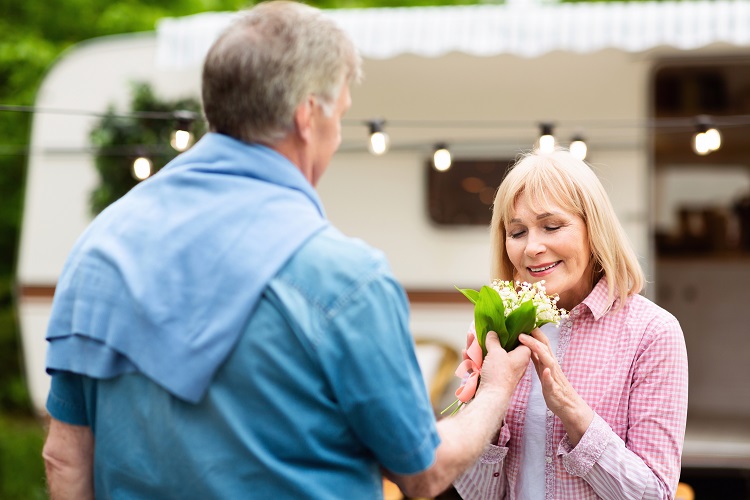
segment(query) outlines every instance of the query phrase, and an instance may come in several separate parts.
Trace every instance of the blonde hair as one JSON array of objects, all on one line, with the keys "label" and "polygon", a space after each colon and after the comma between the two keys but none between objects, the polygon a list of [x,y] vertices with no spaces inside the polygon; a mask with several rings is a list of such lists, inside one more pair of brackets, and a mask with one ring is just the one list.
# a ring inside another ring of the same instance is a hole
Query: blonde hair
[{"label": "blonde hair", "polygon": [[311,95],[317,97],[327,115],[331,115],[344,84],[360,81],[361,75],[361,59],[350,37],[333,21],[317,9],[300,3],[285,1],[273,1],[259,4],[236,19],[223,33],[210,49],[204,63],[202,79],[202,96],[204,111],[211,131],[222,133],[249,143],[257,142],[272,145],[283,138],[293,129],[295,109]]},{"label": "blonde hair", "polygon": [[506,234],[505,229],[513,216],[517,200],[524,195],[541,209],[546,210],[553,204],[582,218],[586,226],[594,267],[593,286],[602,277],[606,277],[610,299],[617,294],[620,301],[618,308],[624,305],[628,296],[641,292],[645,281],[643,272],[635,253],[615,213],[606,191],[592,169],[583,161],[572,156],[569,151],[559,148],[551,153],[530,152],[522,156],[504,178],[495,197],[491,227],[491,279],[513,280],[515,269],[509,258],[505,244]]}]

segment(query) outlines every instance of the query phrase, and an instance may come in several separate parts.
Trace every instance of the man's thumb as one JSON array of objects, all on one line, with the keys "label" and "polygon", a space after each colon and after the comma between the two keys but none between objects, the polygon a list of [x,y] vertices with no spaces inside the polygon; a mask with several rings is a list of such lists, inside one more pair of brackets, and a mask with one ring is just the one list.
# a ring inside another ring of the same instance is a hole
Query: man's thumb
[{"label": "man's thumb", "polygon": [[492,349],[496,348],[501,347],[497,333],[493,331],[489,331],[486,336],[485,341],[485,346],[488,353]]}]

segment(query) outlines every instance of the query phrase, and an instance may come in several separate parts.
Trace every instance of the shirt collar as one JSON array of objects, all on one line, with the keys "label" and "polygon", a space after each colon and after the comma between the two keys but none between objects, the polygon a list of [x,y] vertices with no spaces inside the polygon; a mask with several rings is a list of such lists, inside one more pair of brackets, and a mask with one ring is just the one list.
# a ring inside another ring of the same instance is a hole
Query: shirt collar
[{"label": "shirt collar", "polygon": [[594,287],[587,297],[582,302],[591,312],[595,320],[599,320],[611,310],[617,300],[617,291],[611,298],[609,295],[608,283],[606,277],[602,277]]}]

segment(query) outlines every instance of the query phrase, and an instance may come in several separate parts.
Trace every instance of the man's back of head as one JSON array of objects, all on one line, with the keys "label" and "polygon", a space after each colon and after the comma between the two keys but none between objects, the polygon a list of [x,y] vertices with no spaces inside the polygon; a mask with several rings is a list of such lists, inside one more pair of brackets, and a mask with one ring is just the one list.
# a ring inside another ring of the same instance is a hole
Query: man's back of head
[{"label": "man's back of head", "polygon": [[204,110],[211,131],[222,133],[247,143],[274,144],[286,136],[294,127],[294,113],[297,106],[312,94],[330,111],[337,99],[343,83],[357,81],[361,77],[360,58],[351,40],[344,31],[317,9],[299,3],[286,1],[274,1],[257,5],[236,19],[212,46],[204,63],[202,82],[202,94]]}]

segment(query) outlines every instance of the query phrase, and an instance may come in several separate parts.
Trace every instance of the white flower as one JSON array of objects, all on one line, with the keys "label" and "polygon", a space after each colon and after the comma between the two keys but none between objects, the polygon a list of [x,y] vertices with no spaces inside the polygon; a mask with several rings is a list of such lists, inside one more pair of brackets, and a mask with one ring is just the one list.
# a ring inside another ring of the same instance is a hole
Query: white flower
[{"label": "white flower", "polygon": [[563,309],[558,309],[556,305],[559,299],[557,295],[550,296],[546,294],[546,290],[543,280],[535,283],[495,280],[490,286],[502,297],[506,317],[509,315],[523,303],[530,299],[536,308],[536,326],[550,322],[558,325],[562,317],[567,316],[567,312]]}]

